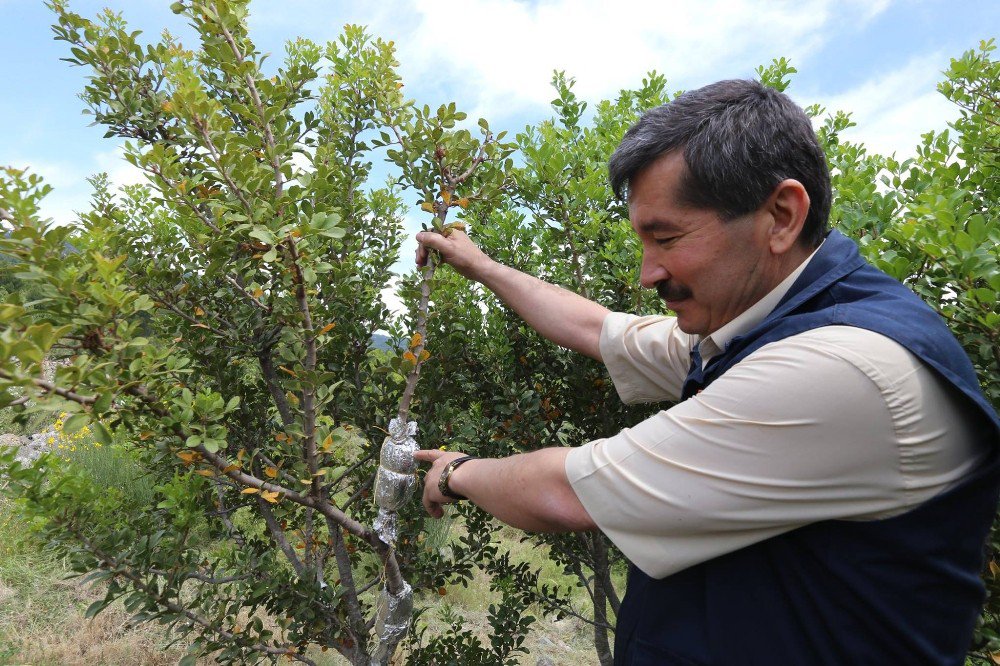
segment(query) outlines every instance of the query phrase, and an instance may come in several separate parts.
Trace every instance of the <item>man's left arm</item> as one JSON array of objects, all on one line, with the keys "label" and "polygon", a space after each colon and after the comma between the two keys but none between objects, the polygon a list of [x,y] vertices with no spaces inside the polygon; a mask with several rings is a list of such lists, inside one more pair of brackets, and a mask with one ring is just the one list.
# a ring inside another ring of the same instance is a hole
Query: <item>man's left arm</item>
[{"label": "man's left arm", "polygon": [[[572,488],[567,477],[565,463],[571,449],[564,447],[553,447],[499,459],[473,459],[457,467],[450,477],[448,486],[451,491],[465,497],[503,522],[526,531],[541,532],[581,531],[595,529],[595,524]],[[425,478],[423,502],[429,514],[439,519],[443,514],[442,504],[454,501],[442,495],[438,488],[440,476],[446,465],[465,454],[436,450],[422,450],[415,453],[416,460],[433,463]]]}]

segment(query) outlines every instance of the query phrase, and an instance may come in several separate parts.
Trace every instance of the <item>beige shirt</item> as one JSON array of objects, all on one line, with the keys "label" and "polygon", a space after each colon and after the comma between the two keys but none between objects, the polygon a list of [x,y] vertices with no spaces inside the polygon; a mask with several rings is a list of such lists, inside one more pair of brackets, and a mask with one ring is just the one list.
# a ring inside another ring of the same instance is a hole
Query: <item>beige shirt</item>
[{"label": "beige shirt", "polygon": [[[573,450],[565,462],[569,481],[597,526],[646,574],[659,578],[807,524],[828,519],[871,520],[897,515],[943,491],[962,477],[987,453],[975,446],[975,411],[945,382],[898,343],[868,330],[830,325],[777,341],[759,348],[695,396],[609,438],[598,440]],[[690,348],[699,343],[704,362],[722,351],[733,337],[749,330],[770,313],[808,262],[750,309],[702,341],[679,330],[674,317],[612,313],[605,318],[599,347],[622,401],[629,403],[677,400],[690,363]]]}]

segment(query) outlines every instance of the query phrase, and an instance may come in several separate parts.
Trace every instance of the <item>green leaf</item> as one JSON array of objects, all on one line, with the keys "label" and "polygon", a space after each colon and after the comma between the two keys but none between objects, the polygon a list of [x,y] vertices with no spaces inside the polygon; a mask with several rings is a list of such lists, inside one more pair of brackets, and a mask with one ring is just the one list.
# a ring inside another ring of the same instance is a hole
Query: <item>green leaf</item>
[{"label": "green leaf", "polygon": [[103,445],[109,445],[114,441],[110,432],[103,422],[94,420],[92,430],[95,440]]},{"label": "green leaf", "polygon": [[248,234],[249,236],[269,245],[275,245],[275,238],[272,232],[264,226],[255,226]]},{"label": "green leaf", "polygon": [[23,307],[17,305],[6,303],[2,303],[0,306],[0,322],[4,322],[19,318],[23,315],[25,311]]},{"label": "green leaf", "polygon": [[106,598],[94,602],[88,606],[84,614],[85,619],[89,619],[93,618],[105,609],[110,604],[111,600]]},{"label": "green leaf", "polygon": [[84,413],[77,413],[66,419],[62,429],[64,434],[68,435],[72,435],[78,432],[91,421],[90,414]]}]

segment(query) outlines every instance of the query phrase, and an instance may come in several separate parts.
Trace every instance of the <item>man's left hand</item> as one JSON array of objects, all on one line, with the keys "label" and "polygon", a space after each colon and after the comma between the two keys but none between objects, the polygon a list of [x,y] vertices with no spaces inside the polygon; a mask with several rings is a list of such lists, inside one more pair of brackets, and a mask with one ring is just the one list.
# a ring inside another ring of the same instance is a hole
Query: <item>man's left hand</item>
[{"label": "man's left hand", "polygon": [[414,460],[433,463],[424,477],[423,504],[429,515],[435,518],[441,518],[443,514],[443,504],[452,503],[458,500],[440,494],[438,486],[441,474],[447,464],[453,460],[467,455],[460,452],[431,449],[427,450],[419,450],[414,453]]}]

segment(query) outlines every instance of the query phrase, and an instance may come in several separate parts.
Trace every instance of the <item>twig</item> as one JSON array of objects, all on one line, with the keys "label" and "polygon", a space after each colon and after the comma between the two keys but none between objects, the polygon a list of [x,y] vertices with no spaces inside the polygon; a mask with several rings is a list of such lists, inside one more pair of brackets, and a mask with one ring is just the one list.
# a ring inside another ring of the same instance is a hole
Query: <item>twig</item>
[{"label": "twig", "polygon": [[[275,188],[275,199],[279,198],[283,190],[283,178],[276,152],[275,141],[269,124],[266,119],[264,107],[258,92],[254,78],[248,72],[244,77],[255,108],[260,116],[261,129],[264,133],[265,142],[270,154],[271,165],[274,172]],[[226,41],[229,45],[239,64],[244,64],[245,56],[239,48],[228,28],[220,21],[218,25]]]},{"label": "twig", "polygon": [[284,554],[300,578],[304,575],[305,568],[288,541],[284,531],[274,516],[271,510],[269,503],[258,495],[256,498],[259,509],[264,519],[272,538]]},{"label": "twig", "polygon": [[359,599],[360,591],[356,590],[351,563],[342,532],[339,526],[327,519],[327,525],[333,545],[336,565],[341,579],[340,586],[344,590],[350,631],[355,642],[361,651],[367,653],[367,632],[362,608]]},{"label": "twig", "polygon": [[[67,399],[82,405],[93,405],[97,400],[98,396],[85,396],[69,390],[60,388],[53,383],[42,379],[32,378],[34,385],[42,389],[47,393],[53,393]],[[10,380],[15,378],[5,371],[0,370],[0,378]]]},{"label": "twig", "polygon": [[[249,579],[253,577],[251,574],[246,574],[217,577],[196,571],[179,573],[180,582],[190,579],[197,580],[215,585],[231,583]],[[147,570],[153,574],[165,577],[170,577],[177,576],[179,572],[173,572],[152,568]]]}]

